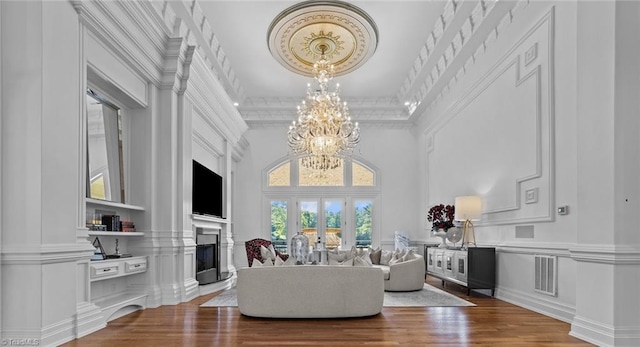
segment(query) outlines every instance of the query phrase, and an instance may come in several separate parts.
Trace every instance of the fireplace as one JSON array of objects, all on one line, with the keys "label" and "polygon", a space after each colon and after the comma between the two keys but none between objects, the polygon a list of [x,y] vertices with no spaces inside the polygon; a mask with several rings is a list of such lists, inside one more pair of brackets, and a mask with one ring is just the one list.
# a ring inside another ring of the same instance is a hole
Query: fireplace
[{"label": "fireplace", "polygon": [[197,234],[196,241],[196,280],[202,285],[216,282],[220,280],[220,249],[219,234]]}]

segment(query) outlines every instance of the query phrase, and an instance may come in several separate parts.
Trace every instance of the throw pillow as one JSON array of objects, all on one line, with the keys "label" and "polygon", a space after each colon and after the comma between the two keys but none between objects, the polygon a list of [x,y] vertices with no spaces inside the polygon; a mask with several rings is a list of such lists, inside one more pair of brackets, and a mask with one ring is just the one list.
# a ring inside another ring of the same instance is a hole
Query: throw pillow
[{"label": "throw pillow", "polygon": [[353,261],[354,258],[350,257],[341,261],[334,258],[333,260],[330,256],[329,258],[329,265],[349,266],[353,266],[354,262]]},{"label": "throw pillow", "polygon": [[347,259],[347,254],[339,252],[328,252],[328,258],[330,265],[331,263],[331,261],[337,262],[341,262]]},{"label": "throw pillow", "polygon": [[392,258],[389,262],[389,266],[403,262],[403,258]]},{"label": "throw pillow", "polygon": [[413,250],[410,249],[406,251],[402,258],[401,258],[403,262],[413,259],[416,259],[416,257],[413,251]]},{"label": "throw pillow", "polygon": [[374,264],[379,265],[382,251],[380,247],[379,247],[375,249],[370,249],[370,257],[372,264]]},{"label": "throw pillow", "polygon": [[275,248],[274,250],[273,245],[269,245],[269,248],[266,247],[262,245],[261,244],[260,249],[261,256],[263,260],[264,261],[268,259],[272,261],[274,261],[276,257]]},{"label": "throw pillow", "polygon": [[285,260],[284,262],[278,255],[275,259],[274,264],[273,262],[274,266],[283,266],[285,264]]},{"label": "throw pillow", "polygon": [[270,259],[265,259],[263,263],[262,264],[263,268],[265,266],[274,266],[274,262]]},{"label": "throw pillow", "polygon": [[252,262],[251,267],[261,267],[263,266],[261,262],[258,259],[254,258]]},{"label": "throw pillow", "polygon": [[371,267],[372,265],[370,262],[369,256],[368,255],[366,256],[356,256],[353,260],[353,265],[354,267],[358,266],[365,267]]},{"label": "throw pillow", "polygon": [[382,250],[380,261],[379,265],[386,265],[388,266],[390,261],[393,257],[393,252],[391,251],[386,250]]},{"label": "throw pillow", "polygon": [[372,266],[373,264],[371,260],[370,255],[371,249],[369,248],[358,248],[356,252],[356,257],[361,257],[367,262],[369,266]]},{"label": "throw pillow", "polygon": [[282,265],[286,266],[295,265],[296,265],[296,263],[294,257],[291,257],[291,256],[287,258]]}]

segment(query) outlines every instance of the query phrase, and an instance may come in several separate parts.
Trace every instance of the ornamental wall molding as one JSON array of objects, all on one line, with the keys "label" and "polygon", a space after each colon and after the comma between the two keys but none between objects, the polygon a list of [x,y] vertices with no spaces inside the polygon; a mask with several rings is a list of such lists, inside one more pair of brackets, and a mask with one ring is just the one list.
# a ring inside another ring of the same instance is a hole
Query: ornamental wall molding
[{"label": "ornamental wall molding", "polygon": [[[449,60],[442,58],[440,66],[434,66],[425,78],[419,88],[419,94],[405,95],[406,99],[416,98],[419,108],[412,113],[412,119],[424,129],[428,122],[426,115],[432,113],[443,99],[466,74],[480,57],[486,52],[513,21],[514,17],[519,14],[528,4],[529,0],[517,0],[519,1],[500,3],[500,11],[491,11],[495,7],[481,7],[484,2],[477,5],[469,18],[461,28],[461,39],[456,39],[451,43],[454,45],[450,51],[443,56],[450,56]],[[414,85],[405,80],[404,87]],[[473,40],[478,42],[473,46],[467,43]],[[422,65],[417,60],[413,67]],[[482,24],[485,26],[482,31],[478,30]],[[461,42],[461,46],[455,46],[455,42]],[[462,55],[463,49],[469,53]],[[486,20],[491,14],[492,20]],[[506,9],[502,6],[513,6]],[[502,16],[498,21],[494,18]]]}]

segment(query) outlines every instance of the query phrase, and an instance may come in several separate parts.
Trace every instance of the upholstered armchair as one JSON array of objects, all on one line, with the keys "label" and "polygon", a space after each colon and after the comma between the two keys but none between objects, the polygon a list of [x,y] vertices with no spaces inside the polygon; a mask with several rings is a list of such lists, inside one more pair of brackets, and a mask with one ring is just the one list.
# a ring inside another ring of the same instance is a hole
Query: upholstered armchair
[{"label": "upholstered armchair", "polygon": [[[265,262],[261,255],[260,247],[263,246],[268,248],[272,243],[271,241],[264,239],[256,238],[245,242],[245,246],[248,262],[248,266],[251,267],[254,259],[258,259],[261,262]],[[283,260],[288,260],[288,254],[283,254],[277,250],[275,250],[277,255]]]}]

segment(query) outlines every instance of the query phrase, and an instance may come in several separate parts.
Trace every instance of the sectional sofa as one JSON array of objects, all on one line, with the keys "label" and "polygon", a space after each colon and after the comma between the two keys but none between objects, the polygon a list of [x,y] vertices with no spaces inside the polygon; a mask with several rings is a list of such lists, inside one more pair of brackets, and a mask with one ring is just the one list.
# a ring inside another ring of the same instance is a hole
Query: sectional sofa
[{"label": "sectional sofa", "polygon": [[264,266],[240,268],[238,272],[237,293],[238,308],[243,315],[266,318],[338,318],[371,316],[380,313],[383,305],[384,291],[383,272],[378,268],[371,267],[319,265],[284,265],[282,266]]}]

